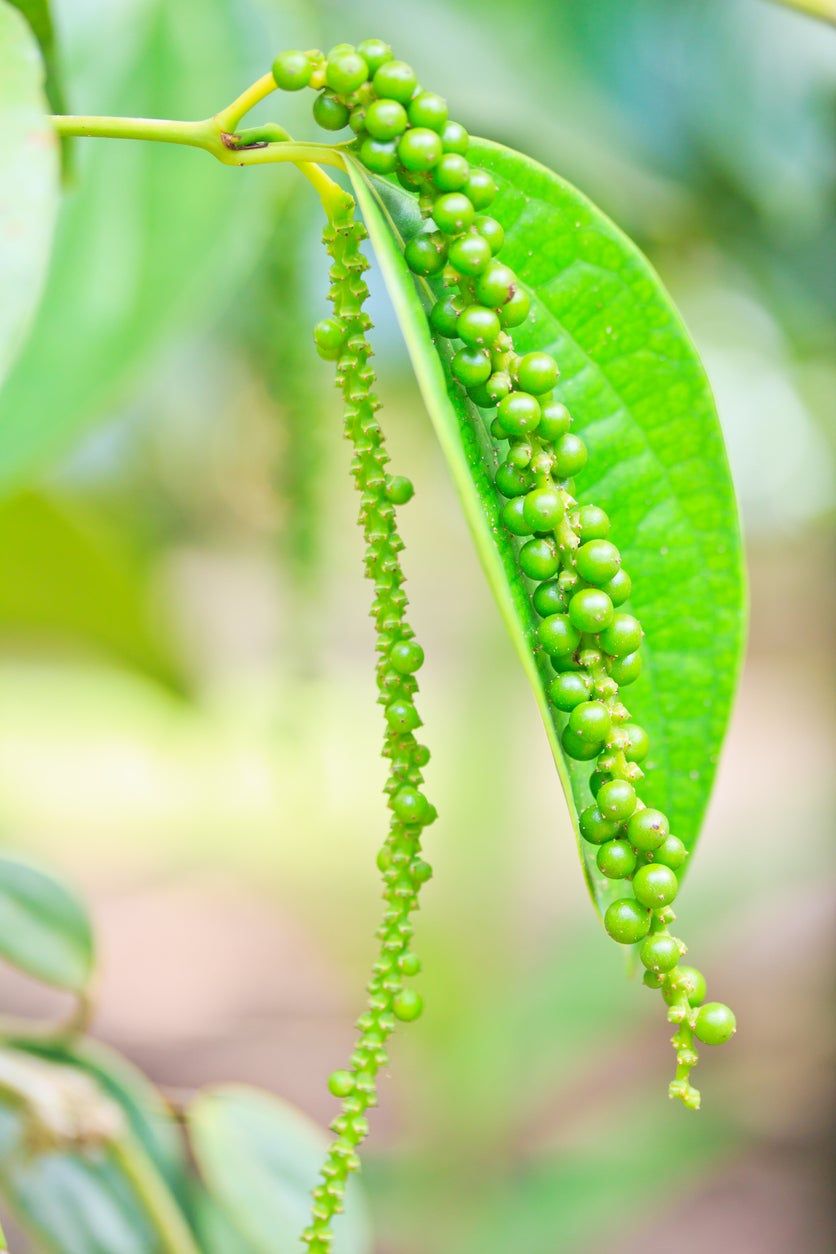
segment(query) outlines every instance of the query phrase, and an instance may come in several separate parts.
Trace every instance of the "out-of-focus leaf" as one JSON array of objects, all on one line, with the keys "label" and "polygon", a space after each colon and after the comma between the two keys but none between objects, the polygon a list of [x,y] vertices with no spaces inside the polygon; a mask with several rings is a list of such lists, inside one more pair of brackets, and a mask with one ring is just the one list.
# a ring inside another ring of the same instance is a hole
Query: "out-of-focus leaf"
[{"label": "out-of-focus leaf", "polygon": [[[192,1147],[206,1187],[233,1224],[244,1233],[255,1251],[265,1254],[293,1254],[299,1246],[300,1235],[308,1221],[312,1192],[327,1144],[320,1130],[296,1109],[274,1097],[245,1086],[225,1086],[201,1093],[188,1110],[188,1124]],[[345,1212],[335,1222],[335,1254],[369,1254],[373,1246],[362,1194],[355,1180],[351,1180]]]},{"label": "out-of-focus leaf", "polygon": [[22,16],[0,0],[0,384],[19,349],[41,292],[48,256],[58,198],[58,166],[56,138],[46,116],[42,85],[43,69],[32,34]]},{"label": "out-of-focus leaf", "polygon": [[8,0],[11,4],[21,12],[28,22],[38,42],[46,71],[45,90],[53,113],[63,113],[67,112],[58,56],[50,0]]},{"label": "out-of-focus leaf", "polygon": [[190,1192],[190,1208],[197,1237],[203,1254],[231,1254],[231,1250],[238,1254],[259,1254],[259,1249],[251,1243],[239,1227],[235,1226],[230,1217],[222,1208],[216,1199],[199,1183],[193,1182]]},{"label": "out-of-focus leaf", "polygon": [[82,642],[172,686],[181,687],[184,680],[154,614],[151,580],[141,556],[122,540],[106,519],[69,501],[27,491],[0,502],[0,635],[23,638],[30,645],[37,637]]},{"label": "out-of-focus leaf", "polygon": [[83,903],[64,884],[28,863],[2,856],[0,860],[0,956],[26,973],[48,984],[80,995],[87,987],[94,970],[94,944],[91,923]]},{"label": "out-of-focus leaf", "polygon": [[[262,247],[268,208],[274,202],[274,171],[249,179],[239,170],[223,167],[204,153],[174,145],[89,139],[77,145],[77,186],[63,208],[46,295],[31,339],[0,400],[0,490],[7,490],[57,455],[112,403],[142,361],[185,321],[196,326],[214,315],[242,270]],[[87,112],[176,117],[207,117],[236,95],[248,79],[253,19],[233,0],[148,0],[137,15],[128,4],[101,19],[109,37],[97,54],[109,71],[108,83],[82,104]]]},{"label": "out-of-focus leaf", "polygon": [[[584,196],[544,167],[504,147],[481,141],[471,149],[474,160],[492,172],[501,191],[491,210],[506,230],[502,259],[512,266],[532,299],[532,315],[514,336],[518,350],[544,349],[554,354],[562,370],[558,390],[590,448],[589,464],[579,478],[580,498],[601,505],[613,518],[613,535],[633,580],[632,606],[647,632],[644,675],[624,696],[636,719],[649,730],[653,751],[642,796],[668,813],[676,833],[693,848],[712,783],[739,670],[745,617],[741,543],[734,494],[712,396],[702,366],[673,305],[643,255]],[[424,309],[401,253],[402,242],[421,227],[413,198],[389,182],[371,178],[350,161],[352,181],[431,416],[458,489],[491,585],[536,695],[576,829],[578,812],[589,802],[589,764],[564,759],[559,735],[566,716],[556,714],[545,691],[552,670],[538,642],[537,620],[516,561],[516,545],[501,526],[492,475],[501,453],[478,409],[465,399],[449,372],[449,345],[430,334]],[[598,872],[592,848],[578,838],[592,897],[601,910],[618,890]]]}]

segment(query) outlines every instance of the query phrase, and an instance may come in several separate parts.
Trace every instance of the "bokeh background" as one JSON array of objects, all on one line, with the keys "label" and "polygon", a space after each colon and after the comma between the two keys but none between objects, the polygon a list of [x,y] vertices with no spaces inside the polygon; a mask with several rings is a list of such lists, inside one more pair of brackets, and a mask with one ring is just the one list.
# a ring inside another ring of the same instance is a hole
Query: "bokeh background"
[{"label": "bokeh background", "polygon": [[[426,1016],[397,1040],[364,1171],[382,1254],[484,1254],[731,1249],[769,1254],[834,1248],[827,1194],[832,1077],[831,699],[832,551],[836,133],[836,31],[764,0],[513,0],[425,0],[420,6],[239,0],[57,0],[70,110],[204,117],[265,69],[277,50],[382,34],[473,130],[527,150],[579,185],[641,243],[681,306],[714,383],[742,506],[749,552],[752,628],[745,673],[701,846],[680,905],[681,928],[716,994],[736,1006],[741,1031],[726,1051],[706,1051],[698,1073],[705,1109],[695,1118],[666,1100],[671,1054],[658,1000],[629,979],[587,901],[562,798],[533,703],[488,592],[378,283],[374,298],[381,386],[395,469],[413,476],[418,494],[403,516],[414,623],[427,651],[421,703],[433,755],[427,785],[442,814],[427,843],[435,872],[418,922]],[[374,855],[384,828],[379,732],[356,511],[331,371],[313,355],[309,327],[325,308],[318,211],[311,189],[285,168],[230,172],[195,152],[77,142],[46,298],[30,343],[0,401],[0,830],[8,847],[57,869],[92,900],[103,965],[96,1030],[173,1093],[236,1078],[279,1092],[325,1124],[333,1112],[323,1078],[348,1055],[379,910]],[[3,974],[3,1006],[19,1013],[51,1014],[49,995]],[[300,135],[313,132],[296,97],[265,111]]]}]

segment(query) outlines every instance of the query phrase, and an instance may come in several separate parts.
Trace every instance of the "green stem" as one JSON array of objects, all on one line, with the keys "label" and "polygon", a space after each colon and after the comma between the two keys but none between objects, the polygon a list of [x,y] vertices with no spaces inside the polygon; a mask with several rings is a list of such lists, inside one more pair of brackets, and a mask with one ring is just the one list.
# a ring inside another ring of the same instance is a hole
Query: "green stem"
[{"label": "green stem", "polygon": [[183,1216],[168,1190],[142,1149],[133,1139],[125,1137],[111,1143],[110,1148],[122,1171],[131,1184],[160,1241],[160,1254],[200,1254],[199,1249]]}]

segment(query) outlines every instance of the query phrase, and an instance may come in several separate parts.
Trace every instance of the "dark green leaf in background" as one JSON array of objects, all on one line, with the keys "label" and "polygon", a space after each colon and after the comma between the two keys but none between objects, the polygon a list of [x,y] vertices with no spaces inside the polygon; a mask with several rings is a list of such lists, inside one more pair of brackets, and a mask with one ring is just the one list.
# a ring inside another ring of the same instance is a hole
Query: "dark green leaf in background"
[{"label": "dark green leaf in background", "polygon": [[[739,525],[722,437],[706,375],[677,313],[646,260],[623,234],[577,191],[539,164],[500,146],[480,141],[472,149],[474,160],[492,171],[501,191],[491,210],[505,228],[506,242],[500,257],[514,268],[532,299],[532,316],[515,337],[521,352],[540,347],[554,353],[562,371],[558,390],[590,448],[589,465],[579,478],[579,498],[600,504],[613,518],[612,537],[621,549],[635,589],[631,605],[646,630],[644,675],[624,693],[632,713],[650,732],[652,749],[644,797],[667,811],[677,834],[693,848],[712,784],[738,674],[743,641],[744,592]],[[544,693],[550,670],[536,643],[536,619],[516,563],[513,543],[501,527],[491,475],[499,451],[479,413],[449,376],[447,343],[434,344],[414,282],[402,259],[400,243],[420,225],[412,198],[388,182],[371,179],[352,162],[351,176],[432,420],[450,466],[491,584],[535,691],[573,817],[589,802],[589,765],[564,760],[559,744],[560,723]],[[581,842],[587,877],[599,908],[613,891]]]}]

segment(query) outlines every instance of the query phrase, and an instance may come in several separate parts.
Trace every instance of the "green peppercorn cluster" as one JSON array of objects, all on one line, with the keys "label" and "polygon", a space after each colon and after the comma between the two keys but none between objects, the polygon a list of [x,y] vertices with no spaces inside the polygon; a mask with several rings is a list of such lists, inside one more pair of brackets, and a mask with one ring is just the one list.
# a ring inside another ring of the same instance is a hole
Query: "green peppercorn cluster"
[{"label": "green peppercorn cluster", "polygon": [[499,192],[491,174],[470,163],[467,131],[449,117],[445,100],[419,86],[415,72],[378,39],[357,46],[341,45],[327,53],[286,53],[274,63],[276,84],[292,91],[308,85],[319,89],[313,116],[328,130],[352,128],[356,156],[373,174],[392,175],[418,198],[424,226],[406,245],[405,260],[414,274],[443,288],[428,317],[437,337],[450,341],[450,371],[485,417],[501,458],[494,474],[502,523],[518,545],[519,570],[530,583],[531,604],[539,620],[536,647],[567,756],[590,763],[591,803],[579,817],[582,837],[597,848],[596,861],[602,875],[625,884],[625,894],[608,907],[604,920],[607,933],[620,944],[639,944],[648,987],[661,989],[675,1033],[677,1071],[669,1092],[693,1109],[700,1097],[688,1078],[697,1060],[694,1037],[706,1044],[721,1044],[735,1033],[735,1017],[726,1005],[705,1002],[705,981],[699,972],[680,963],[686,947],[668,931],[687,851],[662,812],[645,805],[638,794],[650,740],[621,699],[621,690],[637,680],[641,671],[642,625],[625,607],[632,584],[610,535],[610,520],[601,508],[575,500],[575,479],[587,465],[587,445],[572,428],[572,415],[555,394],[559,366],[549,352],[516,353],[512,330],[527,321],[531,300],[513,270],[501,260],[504,228],[486,212]]},{"label": "green peppercorn cluster", "polygon": [[372,390],[374,381],[368,332],[371,322],[363,307],[369,293],[362,274],[368,266],[360,248],[366,230],[353,218],[353,203],[346,197],[347,207],[328,224],[323,239],[332,260],[330,297],[334,314],[317,325],[313,336],[320,355],[337,363],[337,381],[346,402],[345,432],[353,447],[352,471],[361,499],[359,518],[366,544],[365,569],[376,591],[371,610],[376,630],[378,700],[385,711],[384,755],[390,764],[386,788],[392,818],[389,833],[377,859],[384,881],[385,912],[378,933],[380,949],[368,987],[368,1007],[357,1023],[359,1034],[348,1068],[331,1074],[329,1090],[342,1101],[341,1111],[331,1126],[336,1135],[314,1194],[313,1217],[303,1239],[316,1254],[332,1249],[332,1217],[341,1210],[348,1175],[360,1167],[356,1150],[368,1131],[366,1111],[376,1103],[376,1076],[387,1060],[385,1045],[397,1021],[417,1020],[422,1010],[422,996],[406,982],[420,971],[420,961],[412,951],[412,913],[417,909],[419,889],[432,872],[421,856],[421,831],[435,820],[436,812],[420,788],[430,752],[415,737],[421,722],[415,706],[416,675],[425,657],[406,618],[407,600],[399,554],[404,546],[396,525],[395,508],[412,498],[412,484],[407,478],[387,474],[388,459],[376,414],[380,404]]}]

